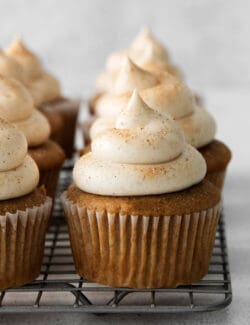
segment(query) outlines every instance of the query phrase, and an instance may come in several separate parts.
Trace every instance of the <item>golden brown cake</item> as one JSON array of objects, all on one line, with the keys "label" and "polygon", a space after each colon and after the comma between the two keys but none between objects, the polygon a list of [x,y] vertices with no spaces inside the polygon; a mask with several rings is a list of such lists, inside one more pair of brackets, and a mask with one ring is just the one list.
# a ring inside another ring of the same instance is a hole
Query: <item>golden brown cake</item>
[{"label": "golden brown cake", "polygon": [[29,148],[29,155],[34,159],[38,166],[40,174],[40,180],[39,185],[45,185],[47,192],[47,194],[53,198],[55,197],[58,179],[61,167],[65,159],[65,155],[61,147],[54,141],[48,140],[43,144],[37,147]]},{"label": "golden brown cake", "polygon": [[60,98],[55,100],[43,103],[38,107],[42,112],[47,111],[54,112],[60,115],[63,122],[63,132],[61,132],[59,138],[57,136],[57,142],[61,145],[65,152],[67,158],[71,158],[75,151],[74,144],[76,128],[78,116],[80,105],[80,100],[64,98]]},{"label": "golden brown cake", "polygon": [[203,156],[207,164],[207,172],[206,179],[207,179],[216,186],[222,191],[223,186],[227,167],[231,159],[231,152],[229,148],[222,142],[217,140],[214,140],[207,145],[203,147],[199,148],[199,151]]},{"label": "golden brown cake", "polygon": [[62,133],[64,129],[63,126],[63,120],[61,114],[55,111],[45,107],[46,108],[41,108],[40,110],[45,116],[50,124],[51,130],[50,138],[54,141],[58,143],[62,137]]}]

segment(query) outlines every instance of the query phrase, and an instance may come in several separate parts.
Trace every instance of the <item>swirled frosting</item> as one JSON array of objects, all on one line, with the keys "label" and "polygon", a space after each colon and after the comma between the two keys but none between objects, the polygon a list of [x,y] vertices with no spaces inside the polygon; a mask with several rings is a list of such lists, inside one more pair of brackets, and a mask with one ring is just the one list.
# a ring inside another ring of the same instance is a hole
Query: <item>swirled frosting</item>
[{"label": "swirled frosting", "polygon": [[7,78],[0,76],[0,117],[5,119],[10,122],[15,124],[24,134],[28,142],[29,147],[37,146],[42,144],[47,141],[50,135],[50,127],[48,122],[44,115],[34,108],[33,100],[30,94],[26,88],[18,81],[14,79]]},{"label": "swirled frosting", "polygon": [[14,58],[8,56],[5,52],[0,49],[0,74],[6,77],[13,78],[14,78],[22,82],[24,82],[24,75],[22,67]]},{"label": "swirled frosting", "polygon": [[135,195],[147,195],[167,193],[182,190],[191,186],[199,182],[204,178],[206,171],[206,163],[198,151],[191,146],[185,143],[184,135],[179,127],[170,116],[160,114],[146,105],[135,90],[127,106],[119,115],[115,123],[115,127],[102,132],[93,141],[91,147],[91,152],[82,156],[75,165],[73,173],[74,180],[77,186],[82,190],[91,193],[102,195],[124,196]]},{"label": "swirled frosting", "polygon": [[155,39],[149,31],[148,29],[144,28],[135,39],[127,50],[113,53],[108,57],[106,65],[106,70],[98,76],[96,83],[99,91],[107,92],[112,91],[121,67],[123,63],[127,56],[131,58],[136,64],[146,70],[155,72],[159,72],[166,71],[171,74],[177,77],[182,79],[183,75],[178,68],[170,63],[170,59],[166,49],[164,48],[162,44]]},{"label": "swirled frosting", "polygon": [[27,142],[23,133],[17,128],[0,117],[0,200],[5,200],[22,196],[32,192],[38,184],[39,178],[39,171],[37,166],[33,159],[27,154]]},{"label": "swirled frosting", "polygon": [[6,50],[7,55],[11,58],[13,58],[22,66],[25,76],[25,84],[29,90],[33,98],[35,105],[39,105],[42,103],[56,99],[60,97],[60,85],[57,79],[49,73],[44,70],[41,62],[39,58],[31,51],[25,46],[21,39],[16,38],[12,43]]},{"label": "swirled frosting", "polygon": [[[101,125],[103,131],[106,119],[114,120],[127,104],[130,98],[132,91],[136,86],[139,91],[141,96],[148,106],[152,107],[161,114],[170,114],[183,129],[185,133],[188,142],[192,145],[198,148],[207,144],[214,139],[216,128],[215,122],[213,118],[204,108],[198,107],[192,94],[188,87],[182,81],[167,73],[151,73],[140,68],[135,64],[131,60],[127,59],[120,71],[115,87],[114,92],[105,94],[98,99],[95,107],[97,116],[102,117],[101,123],[97,118],[97,122],[93,124],[92,137],[99,133],[98,125]],[[109,120],[106,127],[110,127],[110,122]]]}]

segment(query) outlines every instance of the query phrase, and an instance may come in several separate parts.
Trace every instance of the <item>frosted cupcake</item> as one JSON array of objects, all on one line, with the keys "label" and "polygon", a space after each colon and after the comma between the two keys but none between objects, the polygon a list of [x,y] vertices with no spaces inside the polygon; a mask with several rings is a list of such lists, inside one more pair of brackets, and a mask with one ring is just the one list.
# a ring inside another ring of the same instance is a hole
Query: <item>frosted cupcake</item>
[{"label": "frosted cupcake", "polygon": [[207,273],[212,252],[219,214],[220,193],[211,183],[203,179],[206,173],[206,164],[200,153],[185,141],[182,131],[169,115],[163,116],[146,105],[135,91],[127,106],[120,112],[113,128],[108,129],[97,136],[92,143],[92,151],[79,159],[74,168],[73,174],[74,182],[62,196],[63,205],[68,223],[72,250],[77,272],[86,279],[103,284],[119,287],[146,288],[173,287],[198,281]]},{"label": "frosted cupcake", "polygon": [[108,57],[106,65],[106,71],[99,75],[96,84],[98,92],[108,92],[113,90],[119,72],[124,60],[127,56],[131,58],[137,65],[146,70],[153,71],[159,71],[161,72],[166,71],[182,79],[183,78],[182,74],[178,68],[172,64],[169,54],[164,46],[157,40],[153,36],[148,29],[143,29],[137,36],[132,43],[128,50],[113,53]]},{"label": "frosted cupcake", "polygon": [[159,72],[166,71],[181,79],[183,79],[182,73],[171,61],[170,55],[164,46],[157,40],[154,37],[147,28],[144,28],[136,37],[127,50],[112,53],[107,59],[106,64],[106,70],[100,74],[97,78],[96,83],[96,89],[97,93],[90,101],[90,111],[95,115],[95,105],[96,101],[100,98],[102,94],[108,92],[113,91],[116,80],[122,65],[123,65],[124,59],[128,56],[139,66],[146,70]]},{"label": "frosted cupcake", "polygon": [[200,150],[207,162],[207,176],[218,188],[222,189],[225,175],[226,169],[231,157],[231,153],[228,147],[220,141],[215,140],[216,126],[214,118],[202,107],[198,105],[189,89],[182,81],[167,73],[151,73],[140,68],[128,58],[121,69],[113,92],[104,95],[96,102],[96,113],[99,117],[94,123],[91,128],[90,133],[92,139],[99,133],[113,125],[115,118],[124,107],[126,106],[135,87],[139,90],[143,100],[161,114],[170,114],[183,130],[186,136],[187,142]]},{"label": "frosted cupcake", "polygon": [[54,111],[57,119],[59,113],[63,123],[63,128],[67,128],[67,133],[63,132],[59,133],[59,134],[54,131],[55,135],[54,139],[56,139],[65,151],[68,158],[72,156],[74,149],[74,140],[76,124],[79,108],[79,101],[67,98],[62,95],[59,82],[55,77],[44,69],[41,62],[38,57],[25,46],[21,40],[17,38],[12,43],[7,49],[6,52],[8,56],[15,59],[22,66],[25,76],[25,83],[33,98],[35,104],[50,120],[53,127],[53,115]]},{"label": "frosted cupcake", "polygon": [[15,124],[24,134],[27,140],[30,154],[37,164],[40,172],[40,185],[45,185],[48,195],[54,198],[60,169],[64,161],[65,157],[64,152],[58,144],[51,140],[49,140],[50,132],[50,126],[45,116],[34,107],[33,99],[27,89],[18,81],[14,79],[7,78],[0,76],[0,117],[5,119],[10,122]]},{"label": "frosted cupcake", "polygon": [[47,197],[44,188],[37,188],[39,180],[39,171],[37,166],[33,159],[27,153],[27,142],[25,137],[22,132],[12,125],[0,118],[0,290],[2,290],[23,285],[35,279],[39,274],[42,262],[45,235],[48,224],[52,202],[51,198]]}]

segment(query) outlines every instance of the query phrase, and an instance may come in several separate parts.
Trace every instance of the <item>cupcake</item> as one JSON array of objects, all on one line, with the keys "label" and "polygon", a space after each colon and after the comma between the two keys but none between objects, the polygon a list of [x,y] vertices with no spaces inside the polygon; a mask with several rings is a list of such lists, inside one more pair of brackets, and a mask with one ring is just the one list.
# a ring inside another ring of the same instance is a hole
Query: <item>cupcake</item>
[{"label": "cupcake", "polygon": [[154,37],[147,28],[144,28],[136,37],[129,48],[126,50],[112,53],[107,59],[106,66],[106,70],[100,74],[97,78],[96,82],[96,86],[97,94],[93,96],[90,101],[90,109],[91,113],[95,114],[95,103],[101,96],[104,93],[112,91],[116,82],[117,77],[124,60],[128,56],[139,66],[146,70],[153,71],[166,71],[174,75],[179,78],[183,79],[183,76],[180,70],[176,66],[172,64],[169,54],[162,44],[157,40]]},{"label": "cupcake", "polygon": [[183,132],[170,116],[160,114],[147,106],[135,91],[126,107],[121,112],[116,120],[114,128],[108,129],[100,134],[93,140],[90,153],[84,155],[77,161],[73,171],[74,182],[62,196],[62,200],[69,228],[72,251],[77,272],[84,278],[101,284],[119,287],[146,288],[175,287],[182,284],[190,284],[199,280],[207,273],[212,252],[220,208],[220,194],[216,187],[204,178],[206,171],[206,164],[201,154],[193,147],[185,142]]},{"label": "cupcake", "polygon": [[40,181],[39,185],[45,185],[47,193],[50,197],[54,198],[56,190],[59,173],[65,158],[64,153],[60,146],[52,140],[49,140],[50,132],[50,126],[44,115],[34,108],[33,100],[27,89],[18,81],[14,79],[7,78],[0,76],[0,117],[5,119],[11,123],[14,123],[25,135],[28,143],[29,151],[29,155],[34,159],[38,166],[40,174]]},{"label": "cupcake", "polygon": [[[37,56],[26,47],[20,39],[15,39],[11,45],[7,48],[6,52],[8,56],[15,59],[23,68],[26,80],[25,84],[32,96],[35,104],[40,110],[44,112],[51,122],[50,116],[55,112],[55,115],[60,114],[63,122],[63,128],[68,128],[66,133],[59,129],[59,134],[57,135],[59,144],[63,147],[67,157],[70,159],[74,151],[74,141],[76,125],[80,102],[77,100],[70,99],[65,97],[61,94],[60,85],[58,81],[53,75],[46,71],[44,69],[41,62]],[[53,122],[51,124],[53,128]]]},{"label": "cupcake", "polygon": [[221,142],[214,139],[216,131],[216,125],[212,116],[202,107],[198,105],[188,87],[179,79],[167,73],[154,73],[146,71],[140,68],[129,59],[127,58],[123,65],[117,78],[114,91],[104,95],[96,102],[96,113],[99,117],[93,124],[90,131],[91,139],[104,130],[111,127],[114,123],[115,118],[119,113],[127,104],[134,88],[138,89],[144,101],[151,107],[162,114],[170,114],[181,127],[184,131],[188,143],[200,150],[207,162],[207,178],[221,189],[222,189],[227,166],[230,160],[231,154],[229,148]]},{"label": "cupcake", "polygon": [[37,166],[33,159],[27,153],[27,142],[23,133],[14,126],[0,118],[0,290],[20,286],[32,281],[39,275],[42,263],[45,235],[49,220],[52,202],[51,198],[47,197],[44,188],[37,188],[39,180],[39,171]]}]

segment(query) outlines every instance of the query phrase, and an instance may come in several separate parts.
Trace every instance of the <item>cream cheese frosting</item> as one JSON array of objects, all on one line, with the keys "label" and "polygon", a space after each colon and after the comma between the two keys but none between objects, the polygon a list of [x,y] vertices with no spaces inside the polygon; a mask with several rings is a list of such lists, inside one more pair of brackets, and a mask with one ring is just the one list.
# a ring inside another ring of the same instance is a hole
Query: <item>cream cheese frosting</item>
[{"label": "cream cheese frosting", "polygon": [[30,94],[26,88],[17,80],[0,76],[0,117],[5,119],[9,122],[14,123],[24,134],[28,142],[28,146],[31,147],[40,145],[47,141],[50,135],[50,126],[45,116],[36,109],[34,107],[33,100]]},{"label": "cream cheese frosting", "polygon": [[124,62],[127,56],[131,58],[136,64],[146,70],[159,72],[166,71],[181,79],[184,77],[177,67],[171,64],[168,52],[167,51],[160,42],[156,40],[146,27],[144,28],[135,39],[127,50],[113,53],[108,57],[106,65],[106,71],[102,72],[98,77],[96,82],[97,88],[100,92],[107,92],[112,91],[118,75],[120,69]]},{"label": "cream cheese frosting", "polygon": [[188,87],[182,81],[168,73],[151,73],[140,68],[129,59],[127,59],[120,71],[113,93],[109,93],[105,94],[98,99],[95,106],[96,114],[101,120],[98,119],[93,125],[91,131],[91,135],[95,137],[98,133],[100,124],[102,126],[101,130],[104,130],[105,121],[107,121],[107,127],[110,127],[111,121],[115,119],[127,104],[130,98],[132,91],[136,86],[139,91],[141,96],[148,106],[152,107],[161,114],[170,114],[183,129],[185,133],[188,142],[192,145],[198,148],[206,145],[214,139],[216,128],[215,122],[212,116],[203,108],[197,106],[195,99]]},{"label": "cream cheese frosting", "polygon": [[5,52],[0,49],[0,74],[6,77],[14,78],[22,82],[24,82],[24,73],[21,65],[13,58],[8,56]]},{"label": "cream cheese frosting", "polygon": [[27,154],[27,142],[25,136],[18,128],[1,118],[0,119],[0,200],[6,200],[19,197],[27,194],[33,191],[37,187],[39,180],[39,171],[37,166],[33,159]]},{"label": "cream cheese frosting", "polygon": [[43,69],[42,63],[38,57],[31,51],[26,47],[20,38],[16,38],[6,50],[6,54],[11,58],[15,59],[22,67],[24,72],[25,78],[25,85],[29,90],[33,98],[35,105],[39,105],[46,102],[56,99],[60,97],[60,85],[57,79],[49,73]]},{"label": "cream cheese frosting", "polygon": [[81,157],[77,162],[74,168],[73,173],[74,182],[82,190],[90,193],[102,195],[124,196],[135,195],[150,195],[174,192],[187,188],[199,182],[204,178],[206,171],[206,164],[203,158],[197,150],[186,143],[182,130],[173,120],[170,116],[162,115],[150,108],[145,103],[135,90],[127,106],[121,112],[116,120],[114,127],[106,130],[99,134],[93,141],[91,147],[91,152]]}]

